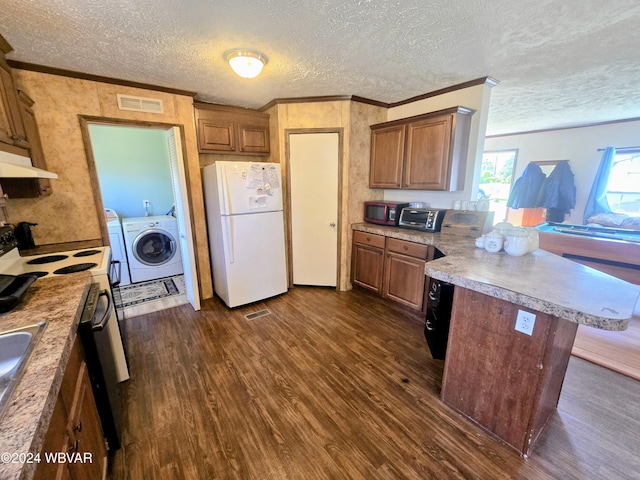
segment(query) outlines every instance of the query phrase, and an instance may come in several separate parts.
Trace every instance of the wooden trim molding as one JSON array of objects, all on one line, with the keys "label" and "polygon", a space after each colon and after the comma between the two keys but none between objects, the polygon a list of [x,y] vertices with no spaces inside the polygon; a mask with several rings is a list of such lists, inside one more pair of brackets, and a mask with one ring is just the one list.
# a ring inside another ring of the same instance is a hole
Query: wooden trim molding
[{"label": "wooden trim molding", "polygon": [[388,104],[388,108],[391,108],[408,104],[421,100],[468,88],[479,85],[485,84],[491,87],[498,85],[499,81],[491,77],[483,77],[465,82],[437,90],[390,104]]},{"label": "wooden trim molding", "polygon": [[482,77],[477,79],[472,80],[407,99],[392,103],[388,103],[353,95],[331,96],[300,97],[294,98],[281,98],[273,100],[258,109],[260,111],[264,111],[278,104],[301,103],[336,101],[352,101],[386,108],[390,108],[412,103],[416,101],[444,94],[478,85],[486,84],[492,87],[500,82],[492,77]]},{"label": "wooden trim molding", "polygon": [[12,68],[24,70],[85,80],[130,87],[162,92],[171,94],[195,97],[198,93],[174,88],[153,85],[137,82],[79,72],[52,67],[13,60],[6,60]]},{"label": "wooden trim molding", "polygon": [[320,102],[343,101],[353,101],[387,108],[388,104],[374,100],[362,97],[349,95],[335,95],[331,96],[317,96],[303,97],[281,98],[275,99],[257,109],[260,111],[265,111],[276,105],[281,104],[303,103]]}]

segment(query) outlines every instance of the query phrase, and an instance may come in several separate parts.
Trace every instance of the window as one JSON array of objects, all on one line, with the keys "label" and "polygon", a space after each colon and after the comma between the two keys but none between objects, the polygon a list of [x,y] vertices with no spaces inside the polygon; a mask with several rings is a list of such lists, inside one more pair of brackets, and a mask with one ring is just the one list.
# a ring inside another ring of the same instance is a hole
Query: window
[{"label": "window", "polygon": [[499,222],[506,218],[507,208],[506,204],[509,197],[518,150],[513,148],[512,150],[488,151],[483,152],[479,183],[478,198],[489,198],[491,202],[490,209],[495,212],[494,219],[495,223]]},{"label": "window", "polygon": [[640,149],[631,151],[628,150],[623,153],[616,153],[610,173],[607,189],[606,197],[612,212],[636,216],[640,215]]}]

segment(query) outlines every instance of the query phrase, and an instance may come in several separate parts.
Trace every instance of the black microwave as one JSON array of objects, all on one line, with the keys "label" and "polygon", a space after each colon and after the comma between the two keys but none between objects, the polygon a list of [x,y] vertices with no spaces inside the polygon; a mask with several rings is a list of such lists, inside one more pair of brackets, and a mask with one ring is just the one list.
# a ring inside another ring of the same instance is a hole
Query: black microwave
[{"label": "black microwave", "polygon": [[410,205],[407,203],[387,202],[381,201],[366,201],[364,205],[364,218],[365,222],[383,225],[398,226],[401,209]]}]

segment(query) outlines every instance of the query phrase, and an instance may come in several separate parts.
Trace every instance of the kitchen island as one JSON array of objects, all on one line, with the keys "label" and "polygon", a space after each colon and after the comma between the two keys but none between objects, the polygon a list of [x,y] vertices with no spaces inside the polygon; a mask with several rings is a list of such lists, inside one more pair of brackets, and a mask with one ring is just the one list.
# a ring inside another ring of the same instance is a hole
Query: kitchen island
[{"label": "kitchen island", "polygon": [[[25,371],[11,397],[10,402],[0,420],[0,453],[37,455],[40,451],[47,433],[62,381],[76,336],[77,328],[91,282],[90,272],[81,272],[68,275],[38,279],[34,282],[16,307],[10,312],[0,315],[0,331],[23,327],[42,321],[48,322],[43,334],[30,357]],[[0,478],[7,480],[32,478],[38,462],[6,462],[4,456],[0,466]]]},{"label": "kitchen island", "polygon": [[[634,313],[640,292],[639,287],[542,250],[520,257],[510,256],[503,252],[494,254],[475,248],[473,239],[448,235],[432,234],[366,224],[355,224],[352,229],[433,245],[447,256],[425,263],[425,275],[454,284],[455,290],[441,395],[443,401],[526,456],[556,408],[578,324],[609,330],[624,330]],[[516,331],[516,319],[523,316],[522,327]]]}]

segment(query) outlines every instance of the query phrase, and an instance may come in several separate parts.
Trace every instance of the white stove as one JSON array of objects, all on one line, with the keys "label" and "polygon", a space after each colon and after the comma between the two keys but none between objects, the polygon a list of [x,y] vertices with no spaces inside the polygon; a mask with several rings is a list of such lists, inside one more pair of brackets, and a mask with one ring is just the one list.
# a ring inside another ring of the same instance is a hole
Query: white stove
[{"label": "white stove", "polygon": [[111,263],[111,253],[109,247],[97,247],[85,249],[22,257],[16,248],[12,249],[0,258],[0,273],[8,275],[21,275],[32,274],[38,277],[46,277],[63,275],[76,272],[89,270],[92,276],[108,275]]},{"label": "white stove", "polygon": [[112,312],[106,327],[108,331],[114,360],[117,379],[121,382],[129,378],[129,373],[121,335],[109,277],[111,265],[111,252],[110,247],[106,246],[23,257],[19,254],[13,231],[10,226],[0,226],[0,274],[17,276],[34,275],[39,278],[46,277],[60,277],[82,271],[89,271],[92,277],[92,281],[99,284],[100,290],[108,292],[109,301],[112,306]]}]

